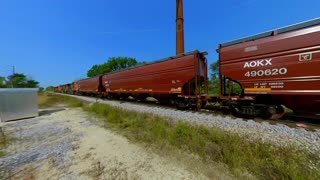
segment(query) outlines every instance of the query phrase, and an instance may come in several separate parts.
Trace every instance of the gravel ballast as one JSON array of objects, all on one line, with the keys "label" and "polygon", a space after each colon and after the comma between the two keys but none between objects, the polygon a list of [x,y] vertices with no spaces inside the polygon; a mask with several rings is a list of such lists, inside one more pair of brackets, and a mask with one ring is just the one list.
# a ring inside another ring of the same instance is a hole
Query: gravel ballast
[{"label": "gravel ballast", "polygon": [[[69,128],[65,126],[68,117],[61,117],[54,115],[53,116],[47,115],[37,117],[18,121],[7,122],[2,124],[2,127],[5,131],[5,133],[14,139],[7,150],[8,154],[4,157],[0,158],[0,176],[5,179],[9,179],[17,174],[22,172],[28,164],[31,169],[36,169],[42,165],[43,165],[42,161],[50,158],[54,159],[55,167],[62,169],[68,166],[67,159],[68,161],[67,153],[73,149],[72,143],[78,140],[83,135],[80,133],[73,133]],[[40,164],[34,165],[37,161]],[[64,112],[64,109],[60,110]],[[56,121],[57,118],[60,121]]]}]

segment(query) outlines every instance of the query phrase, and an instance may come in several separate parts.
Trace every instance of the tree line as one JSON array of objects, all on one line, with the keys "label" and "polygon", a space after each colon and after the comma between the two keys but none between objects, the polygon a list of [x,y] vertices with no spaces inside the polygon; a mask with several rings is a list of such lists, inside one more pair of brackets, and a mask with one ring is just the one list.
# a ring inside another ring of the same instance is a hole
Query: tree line
[{"label": "tree line", "polygon": [[110,57],[107,62],[106,62],[102,64],[92,66],[87,72],[87,77],[92,77],[108,73],[117,71],[131,67],[141,65],[147,64],[146,63],[145,61],[139,62],[134,58],[128,57]]},{"label": "tree line", "polygon": [[32,79],[27,77],[25,74],[21,73],[16,73],[11,75],[6,78],[4,77],[0,77],[0,88],[39,88],[39,82],[36,81]]}]

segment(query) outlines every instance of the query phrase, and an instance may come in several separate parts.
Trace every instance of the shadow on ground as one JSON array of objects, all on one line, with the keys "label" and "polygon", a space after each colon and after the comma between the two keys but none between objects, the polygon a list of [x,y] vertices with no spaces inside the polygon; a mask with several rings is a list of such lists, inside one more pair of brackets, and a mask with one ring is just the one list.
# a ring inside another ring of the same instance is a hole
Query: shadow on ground
[{"label": "shadow on ground", "polygon": [[50,114],[62,111],[67,110],[65,108],[61,108],[59,109],[55,109],[47,110],[43,110],[39,111],[39,116],[41,116],[50,115]]}]

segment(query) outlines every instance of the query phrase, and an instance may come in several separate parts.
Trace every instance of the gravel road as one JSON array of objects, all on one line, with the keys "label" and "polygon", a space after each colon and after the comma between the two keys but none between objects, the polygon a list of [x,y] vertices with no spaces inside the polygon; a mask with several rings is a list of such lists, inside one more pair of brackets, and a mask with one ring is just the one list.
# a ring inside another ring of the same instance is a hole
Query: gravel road
[{"label": "gravel road", "polygon": [[[177,161],[169,157],[160,156],[143,146],[130,143],[127,139],[119,135],[115,134],[111,131],[102,127],[101,120],[86,113],[79,108],[56,108],[43,111],[41,116],[34,118],[17,121],[2,123],[0,125],[6,135],[16,138],[10,146],[6,149],[8,154],[0,158],[0,179],[209,179],[199,171],[189,170],[190,164]],[[217,172],[214,177],[221,179],[231,179],[227,176]]]},{"label": "gravel road", "polygon": [[172,118],[175,120],[179,120],[188,121],[194,123],[211,127],[216,127],[229,132],[238,134],[242,136],[250,139],[253,141],[260,141],[264,142],[271,143],[278,146],[288,146],[306,150],[313,153],[320,155],[320,130],[312,131],[308,131],[302,128],[293,128],[282,124],[278,124],[274,125],[267,122],[256,122],[252,120],[245,121],[244,119],[238,118],[223,117],[219,115],[211,114],[203,114],[195,112],[187,111],[183,111],[171,109],[160,107],[149,106],[145,105],[139,105],[128,102],[118,101],[103,100],[94,98],[68,95],[74,97],[87,101],[92,102],[97,102],[107,104],[125,109],[134,110],[140,112],[147,112],[157,114],[163,116]]}]

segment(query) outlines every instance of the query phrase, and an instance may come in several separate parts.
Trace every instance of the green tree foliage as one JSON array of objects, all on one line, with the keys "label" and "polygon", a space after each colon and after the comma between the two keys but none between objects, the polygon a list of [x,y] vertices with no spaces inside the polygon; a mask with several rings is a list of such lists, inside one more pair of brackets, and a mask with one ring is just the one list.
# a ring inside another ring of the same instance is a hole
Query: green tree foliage
[{"label": "green tree foliage", "polygon": [[5,77],[0,77],[0,88],[5,88],[6,86],[6,82]]},{"label": "green tree foliage", "polygon": [[211,73],[211,80],[217,80],[219,79],[220,69],[220,61],[218,60],[210,65]]},{"label": "green tree foliage", "polygon": [[27,76],[23,74],[17,73],[14,74],[7,77],[6,87],[9,88],[13,87],[16,88],[37,88],[39,83],[39,82],[36,81],[29,78],[27,78]]},{"label": "green tree foliage", "polygon": [[210,80],[208,86],[210,96],[211,95],[218,96],[220,91],[219,85],[219,81],[220,65],[219,60],[215,62],[210,65],[211,72],[210,76]]},{"label": "green tree foliage", "polygon": [[39,92],[43,92],[44,91],[44,87],[39,87]]},{"label": "green tree foliage", "polygon": [[54,91],[54,86],[48,86],[48,88],[47,86],[45,90],[48,91]]},{"label": "green tree foliage", "polygon": [[146,64],[146,62],[137,62],[137,60],[133,58],[127,57],[110,57],[107,62],[103,64],[91,66],[93,67],[91,69],[87,71],[87,75],[88,77],[92,77],[103,74],[116,71],[130,67],[135,66],[142,64]]},{"label": "green tree foliage", "polygon": [[[220,87],[219,83],[220,83],[219,79],[220,73],[220,61],[218,60],[210,65],[211,72],[210,76],[209,87],[209,94],[212,95],[219,95],[220,93]],[[230,93],[231,87],[232,85],[232,90],[231,95],[236,96],[240,96],[242,93],[242,89],[239,83],[233,80],[232,79],[230,83],[228,79],[226,82],[226,89],[227,93]]]},{"label": "green tree foliage", "polygon": [[29,79],[29,81],[28,79],[24,87],[29,88],[34,88],[39,87],[38,84],[40,83],[34,80]]},{"label": "green tree foliage", "polygon": [[92,66],[92,68],[91,69],[87,71],[87,75],[88,77],[92,77],[103,74],[109,72],[110,72],[110,68],[109,70],[106,66],[106,63],[100,65],[96,65]]}]

